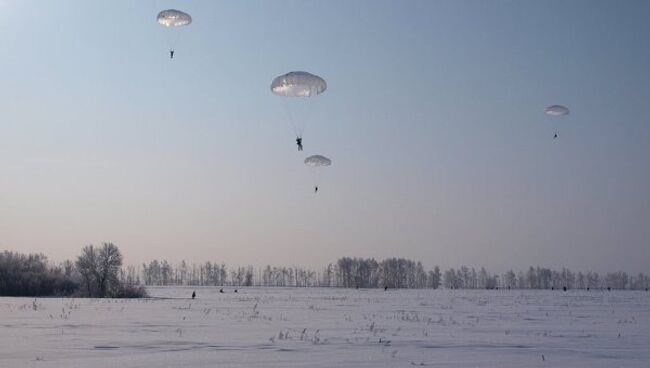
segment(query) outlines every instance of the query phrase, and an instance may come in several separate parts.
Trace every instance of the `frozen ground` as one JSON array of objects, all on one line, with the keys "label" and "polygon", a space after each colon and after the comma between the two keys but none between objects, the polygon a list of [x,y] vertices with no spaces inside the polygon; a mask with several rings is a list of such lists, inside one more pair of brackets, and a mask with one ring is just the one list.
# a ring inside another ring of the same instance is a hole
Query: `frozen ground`
[{"label": "frozen ground", "polygon": [[526,291],[368,290],[270,288],[240,288],[238,293],[218,294],[218,288],[197,288],[198,300],[187,299],[193,288],[149,288],[153,299],[131,300],[0,298],[0,367],[120,367],[405,367],[409,366],[452,367],[650,367],[650,292]]}]

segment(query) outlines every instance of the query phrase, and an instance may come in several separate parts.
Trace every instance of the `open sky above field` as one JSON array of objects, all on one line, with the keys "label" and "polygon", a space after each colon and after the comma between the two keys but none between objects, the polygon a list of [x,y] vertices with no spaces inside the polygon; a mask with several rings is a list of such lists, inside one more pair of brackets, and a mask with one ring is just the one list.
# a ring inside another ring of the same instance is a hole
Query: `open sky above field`
[{"label": "open sky above field", "polygon": [[[650,260],[650,143],[650,1],[342,1],[55,1],[0,0],[0,249],[45,253],[57,261],[76,256],[83,245],[111,241],[119,246],[129,264],[156,258],[221,261],[237,264],[297,264],[320,266],[341,256],[387,257],[402,256],[417,259],[429,266],[479,265],[497,270],[537,265],[580,269],[646,271]],[[272,78],[295,69],[322,75],[329,87],[313,106],[304,135],[305,152],[297,152],[282,98],[269,92]],[[191,13],[194,22],[183,31],[177,43],[175,59],[169,60],[167,33],[155,20],[158,11],[174,7]],[[302,159],[314,153],[330,157],[334,164],[324,172],[317,195]],[[572,114],[559,118],[546,116],[543,109],[552,104],[568,105]]]}]

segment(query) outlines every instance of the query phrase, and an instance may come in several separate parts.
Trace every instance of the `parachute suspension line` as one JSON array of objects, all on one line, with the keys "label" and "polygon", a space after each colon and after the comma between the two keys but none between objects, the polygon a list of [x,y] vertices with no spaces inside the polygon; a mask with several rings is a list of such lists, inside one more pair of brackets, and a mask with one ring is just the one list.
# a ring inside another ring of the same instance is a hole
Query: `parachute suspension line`
[{"label": "parachute suspension line", "polygon": [[169,29],[168,31],[175,33],[173,35],[169,35],[167,36],[167,40],[170,52],[170,58],[173,58],[174,52],[175,54],[176,45],[177,45],[184,30],[184,27],[180,27],[177,29]]},{"label": "parachute suspension line", "polygon": [[290,124],[297,139],[298,138],[302,138],[304,131],[304,122],[301,123],[297,118],[293,112],[291,106],[288,105],[293,101],[287,101],[287,99],[283,99],[283,107],[288,118]]},{"label": "parachute suspension line", "polygon": [[313,184],[315,187],[319,187],[322,181],[323,173],[323,168],[321,167],[312,167],[311,170]]},{"label": "parachute suspension line", "polygon": [[[555,122],[553,140],[555,140],[559,138],[559,128],[561,127],[560,123]],[[558,119],[560,120],[564,120],[565,118],[565,116],[559,116]]]}]

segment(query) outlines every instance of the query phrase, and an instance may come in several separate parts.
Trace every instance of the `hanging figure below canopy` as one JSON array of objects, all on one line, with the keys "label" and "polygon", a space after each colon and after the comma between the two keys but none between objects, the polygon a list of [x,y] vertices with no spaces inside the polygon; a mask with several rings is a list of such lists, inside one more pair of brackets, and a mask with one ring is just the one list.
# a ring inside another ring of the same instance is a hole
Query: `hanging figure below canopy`
[{"label": "hanging figure below canopy", "polygon": [[303,137],[297,137],[296,139],[296,143],[298,147],[298,151],[303,151],[302,138]]}]

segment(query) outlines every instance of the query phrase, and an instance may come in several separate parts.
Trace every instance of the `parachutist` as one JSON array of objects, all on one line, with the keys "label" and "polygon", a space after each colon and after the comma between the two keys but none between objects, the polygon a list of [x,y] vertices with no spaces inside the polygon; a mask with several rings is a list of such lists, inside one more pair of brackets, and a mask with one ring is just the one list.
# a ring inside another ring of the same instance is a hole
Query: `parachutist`
[{"label": "parachutist", "polygon": [[[316,75],[302,71],[293,71],[274,78],[270,85],[271,92],[275,95],[283,98],[287,103],[287,111],[289,120],[293,128],[293,133],[295,136],[299,151],[303,151],[302,140],[302,136],[308,119],[305,113],[312,109],[305,107],[314,105],[313,98],[323,93],[327,88],[327,82],[322,78]],[[304,102],[287,102],[290,100],[296,101],[301,100]],[[298,106],[305,106],[304,108],[298,108]],[[304,109],[305,111],[299,112]]]},{"label": "parachutist", "polygon": [[192,299],[195,299],[196,295],[195,291],[194,290],[192,294]]},{"label": "parachutist", "polygon": [[[170,59],[174,59],[174,50],[177,38],[180,34],[178,28],[183,27],[189,26],[192,22],[192,17],[187,13],[174,9],[167,9],[159,12],[156,18],[158,24],[170,30],[173,29],[178,29],[172,33],[167,34],[171,36],[168,38],[169,44],[168,43]],[[176,37],[170,37],[174,34]]]},{"label": "parachutist", "polygon": [[557,139],[558,138],[558,134],[556,133],[555,132],[553,139]]},{"label": "parachutist", "polygon": [[304,160],[304,164],[312,168],[314,176],[314,193],[317,193],[319,188],[320,182],[317,178],[320,171],[322,169],[325,167],[331,166],[332,162],[329,158],[321,155],[313,155],[308,157]]}]

